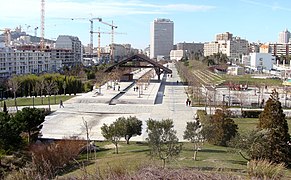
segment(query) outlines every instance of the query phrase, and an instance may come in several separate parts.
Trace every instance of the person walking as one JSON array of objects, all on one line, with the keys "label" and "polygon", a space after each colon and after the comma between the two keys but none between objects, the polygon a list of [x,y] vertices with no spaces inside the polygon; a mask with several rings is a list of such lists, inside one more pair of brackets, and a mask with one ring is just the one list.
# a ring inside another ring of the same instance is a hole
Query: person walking
[{"label": "person walking", "polygon": [[61,101],[60,99],[60,108],[64,108],[63,103],[62,99]]}]

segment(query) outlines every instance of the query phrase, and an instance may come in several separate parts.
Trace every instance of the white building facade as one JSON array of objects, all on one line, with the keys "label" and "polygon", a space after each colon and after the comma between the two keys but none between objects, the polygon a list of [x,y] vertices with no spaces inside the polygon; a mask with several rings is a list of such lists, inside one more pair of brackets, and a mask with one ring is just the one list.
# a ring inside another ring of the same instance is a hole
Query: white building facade
[{"label": "white building facade", "polygon": [[242,57],[242,62],[245,66],[250,68],[256,71],[270,70],[273,68],[273,64],[277,63],[276,62],[276,58],[269,53],[251,53],[248,55],[246,55]]},{"label": "white building facade", "polygon": [[170,55],[170,60],[177,60],[178,61],[182,59],[185,55],[184,50],[171,50]]},{"label": "white building facade", "polygon": [[62,68],[62,60],[54,59],[53,61],[51,58],[51,52],[41,51],[30,51],[16,50],[8,48],[3,48],[1,49],[0,50],[0,78],[7,78],[13,75],[32,74],[38,74],[48,72],[48,73],[55,72],[60,69]]},{"label": "white building facade", "polygon": [[169,57],[170,56],[170,52],[173,48],[174,40],[174,22],[169,19],[157,19],[152,22],[150,32],[150,58],[156,58],[159,56]]}]

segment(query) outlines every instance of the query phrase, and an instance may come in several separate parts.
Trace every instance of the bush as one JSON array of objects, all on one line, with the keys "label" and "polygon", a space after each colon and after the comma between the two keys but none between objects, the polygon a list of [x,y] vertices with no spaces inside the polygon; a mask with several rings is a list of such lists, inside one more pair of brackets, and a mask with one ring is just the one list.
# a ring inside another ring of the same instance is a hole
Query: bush
[{"label": "bush", "polygon": [[[30,151],[32,154],[32,164],[30,164],[28,169],[26,170],[19,171],[19,175],[35,174],[42,178],[40,179],[51,179],[57,175],[60,171],[74,159],[79,155],[80,149],[84,146],[85,142],[84,141],[76,140],[63,140],[48,144],[44,144],[34,145],[30,146]],[[25,177],[22,178],[25,179]]]},{"label": "bush", "polygon": [[262,179],[282,179],[284,175],[286,169],[283,163],[278,164],[265,160],[253,160],[249,162],[247,168],[248,173],[251,179],[255,178]]},{"label": "bush", "polygon": [[259,118],[259,115],[263,112],[260,110],[243,110],[242,113],[242,117],[245,118]]}]

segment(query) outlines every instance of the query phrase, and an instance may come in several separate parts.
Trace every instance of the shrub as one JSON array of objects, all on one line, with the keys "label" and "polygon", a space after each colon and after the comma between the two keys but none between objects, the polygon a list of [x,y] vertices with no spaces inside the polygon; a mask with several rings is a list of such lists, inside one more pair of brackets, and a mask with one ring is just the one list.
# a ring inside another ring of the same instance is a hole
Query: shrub
[{"label": "shrub", "polygon": [[262,112],[261,110],[243,110],[242,113],[242,117],[245,118],[258,118],[259,116]]},{"label": "shrub", "polygon": [[247,171],[250,177],[250,178],[267,179],[282,179],[284,175],[286,169],[283,163],[278,164],[265,160],[253,160],[249,162],[247,167]]},{"label": "shrub", "polygon": [[62,140],[49,144],[31,145],[30,150],[32,154],[32,167],[33,167],[32,171],[36,171],[38,175],[40,173],[43,177],[50,178],[54,177],[62,168],[68,164],[79,155],[80,149],[84,146],[85,142],[84,141],[76,140]]}]

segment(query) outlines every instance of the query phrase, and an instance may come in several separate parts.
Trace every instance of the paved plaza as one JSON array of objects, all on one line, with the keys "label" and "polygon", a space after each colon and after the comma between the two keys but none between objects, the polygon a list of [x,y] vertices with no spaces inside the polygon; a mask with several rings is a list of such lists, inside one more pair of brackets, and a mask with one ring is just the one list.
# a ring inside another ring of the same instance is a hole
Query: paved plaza
[{"label": "paved plaza", "polygon": [[[143,131],[141,136],[133,137],[132,140],[139,141],[143,141],[147,139],[146,128],[146,121],[151,118],[155,120],[172,119],[174,123],[174,128],[177,132],[178,139],[182,141],[183,133],[186,127],[186,122],[193,121],[193,117],[196,112],[196,108],[186,106],[185,102],[187,98],[186,91],[186,86],[180,83],[181,79],[178,75],[174,64],[169,64],[169,68],[173,71],[172,76],[165,74],[161,82],[157,81],[157,77],[153,78],[147,88],[142,87],[142,91],[138,91],[134,90],[135,85],[131,86],[132,82],[121,82],[118,84],[120,87],[120,91],[112,88],[107,88],[108,83],[104,85],[99,89],[95,89],[91,92],[79,95],[69,100],[64,102],[64,108],[60,108],[56,104],[52,108],[55,112],[45,118],[42,130],[42,138],[59,139],[73,137],[86,138],[86,132],[84,122],[86,121],[89,128],[91,140],[104,140],[100,127],[104,124],[110,124],[115,121],[118,117],[125,117],[134,116],[143,121]],[[125,92],[122,96],[115,101],[114,105],[109,105],[110,100],[120,92]],[[134,74],[134,79],[138,78],[148,70],[148,68]],[[122,91],[129,87],[131,87],[126,91]]]}]

